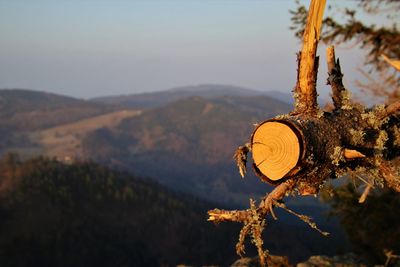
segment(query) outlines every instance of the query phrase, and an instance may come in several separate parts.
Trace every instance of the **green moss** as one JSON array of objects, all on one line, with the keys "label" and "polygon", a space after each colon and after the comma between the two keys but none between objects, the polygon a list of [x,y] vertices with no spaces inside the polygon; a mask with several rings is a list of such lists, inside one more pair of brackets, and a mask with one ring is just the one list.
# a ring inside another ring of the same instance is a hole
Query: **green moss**
[{"label": "green moss", "polygon": [[317,118],[322,118],[324,115],[324,111],[322,109],[318,109],[317,112]]},{"label": "green moss", "polygon": [[353,108],[353,106],[350,101],[351,97],[351,93],[349,91],[345,90],[341,92],[342,104],[341,109],[346,110],[352,110]]},{"label": "green moss", "polygon": [[287,114],[279,114],[281,115],[277,115],[275,118],[275,119],[282,120],[283,120],[287,119],[291,116]]},{"label": "green moss", "polygon": [[379,135],[377,139],[376,140],[374,148],[379,151],[380,151],[384,150],[385,146],[386,143],[388,139],[388,135],[386,131],[383,130],[379,132]]},{"label": "green moss", "polygon": [[384,187],[384,180],[380,172],[377,168],[370,168],[366,173],[371,179],[369,180],[373,181],[374,185],[376,185],[382,188]]},{"label": "green moss", "polygon": [[363,143],[364,142],[365,132],[361,130],[350,129],[351,139],[351,143],[354,145],[358,145]]},{"label": "green moss", "polygon": [[295,101],[295,105],[297,105],[299,101],[300,95],[300,94],[295,91],[293,93],[293,97]]},{"label": "green moss", "polygon": [[374,109],[368,112],[361,114],[362,119],[366,121],[369,126],[375,129],[379,130],[384,123],[387,123],[388,119],[388,117],[382,119],[384,113],[385,114],[386,113],[384,105],[378,105],[374,107]]},{"label": "green moss", "polygon": [[375,114],[380,115],[384,114],[386,113],[385,106],[386,105],[382,104],[380,105],[376,105],[373,110],[374,113],[375,111]]},{"label": "green moss", "polygon": [[361,114],[361,117],[370,127],[375,128],[380,128],[375,126],[379,123],[379,121],[376,117],[374,112],[368,112],[366,113]]},{"label": "green moss", "polygon": [[339,166],[339,165],[341,161],[345,161],[343,155],[343,148],[339,146],[336,146],[334,149],[333,153],[330,157],[333,165]]},{"label": "green moss", "polygon": [[400,128],[396,126],[393,127],[394,139],[394,145],[396,146],[400,146]]},{"label": "green moss", "polygon": [[358,166],[360,167],[356,167],[354,171],[354,172],[359,173],[363,173],[367,171],[367,168],[366,168],[362,166]]},{"label": "green moss", "polygon": [[314,163],[314,155],[312,154],[308,156],[305,160],[305,162],[311,165],[315,164]]}]

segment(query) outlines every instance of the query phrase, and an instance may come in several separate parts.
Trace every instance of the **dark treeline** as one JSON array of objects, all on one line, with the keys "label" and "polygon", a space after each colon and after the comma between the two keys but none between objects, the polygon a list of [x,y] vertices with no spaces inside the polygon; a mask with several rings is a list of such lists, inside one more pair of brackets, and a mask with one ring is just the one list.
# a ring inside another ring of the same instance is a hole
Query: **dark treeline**
[{"label": "dark treeline", "polygon": [[210,206],[193,198],[172,193],[154,183],[138,179],[130,175],[114,172],[93,163],[76,163],[69,165],[41,157],[21,163],[15,155],[10,154],[0,160],[0,258],[1,266],[152,266],[184,264],[215,264],[226,265],[233,262],[236,257],[232,251],[236,240],[233,231],[238,230],[227,227],[218,227],[206,222],[206,211]]},{"label": "dark treeline", "polygon": [[[173,192],[149,179],[141,179],[126,173],[114,171],[95,163],[81,162],[66,164],[53,159],[39,157],[21,162],[15,154],[9,154],[0,160],[0,266],[160,266],[176,266],[177,264],[230,266],[238,257],[234,252],[240,225],[228,224],[215,225],[207,221],[207,210],[214,208],[217,204],[200,200],[188,195]],[[334,255],[343,248],[342,239],[335,235],[328,239],[321,236],[306,225],[301,226],[285,224],[287,215],[278,212],[279,222],[271,222],[266,232],[265,241],[272,254],[288,256],[291,261],[295,262],[307,259],[310,255],[321,254]],[[245,256],[254,256],[257,252],[249,249]],[[335,229],[324,228],[335,233]]]},{"label": "dark treeline", "polygon": [[373,190],[366,199],[365,203],[359,204],[361,192],[355,188],[354,183],[348,183],[337,188],[332,192],[332,196],[326,197],[326,191],[323,197],[326,201],[331,204],[331,213],[339,218],[342,226],[345,230],[351,242],[353,251],[362,256],[372,265],[384,263],[387,259],[387,255],[391,252],[398,256],[400,252],[400,194],[390,189]]}]

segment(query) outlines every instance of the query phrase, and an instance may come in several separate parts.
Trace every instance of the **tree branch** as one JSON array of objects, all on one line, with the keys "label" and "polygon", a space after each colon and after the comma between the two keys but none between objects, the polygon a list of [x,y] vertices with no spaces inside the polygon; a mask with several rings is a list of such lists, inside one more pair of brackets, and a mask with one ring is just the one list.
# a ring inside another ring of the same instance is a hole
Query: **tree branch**
[{"label": "tree branch", "polygon": [[385,162],[380,165],[380,169],[379,169],[381,174],[384,179],[387,186],[400,193],[400,177],[397,176],[393,173],[395,173],[392,168],[389,164]]},{"label": "tree branch", "polygon": [[348,93],[343,84],[342,80],[343,74],[340,66],[339,59],[336,60],[334,46],[329,46],[326,50],[327,61],[328,69],[328,75],[327,84],[331,86],[332,92],[332,98],[335,109],[337,110],[348,104]]},{"label": "tree branch", "polygon": [[320,37],[322,21],[326,0],[312,0],[310,6],[306,26],[303,37],[303,46],[300,55],[299,69],[297,85],[295,89],[296,97],[295,112],[302,113],[308,113],[312,114],[317,112],[318,106],[317,102],[316,79],[316,64],[317,66],[316,54],[318,43]]},{"label": "tree branch", "polygon": [[[265,217],[267,214],[271,213],[272,208],[275,201],[283,199],[286,193],[290,192],[294,185],[294,180],[288,180],[279,185],[270,193],[265,196],[261,201],[257,209],[257,211],[260,215]],[[242,210],[226,210],[214,209],[207,212],[209,216],[208,221],[212,221],[216,223],[227,221],[240,222],[246,222],[252,213],[252,209]]]},{"label": "tree branch", "polygon": [[381,113],[380,119],[383,119],[395,114],[396,112],[400,111],[400,101],[397,101],[387,106],[382,114]]},{"label": "tree branch", "polygon": [[400,60],[396,60],[388,58],[386,55],[382,54],[382,58],[394,68],[398,71],[400,71]]}]

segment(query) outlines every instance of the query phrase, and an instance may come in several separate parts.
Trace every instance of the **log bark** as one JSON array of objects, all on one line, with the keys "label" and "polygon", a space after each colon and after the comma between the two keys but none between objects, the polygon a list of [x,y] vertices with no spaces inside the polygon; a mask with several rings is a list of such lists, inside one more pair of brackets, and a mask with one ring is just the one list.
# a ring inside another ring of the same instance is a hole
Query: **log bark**
[{"label": "log bark", "polygon": [[[254,162],[253,167],[256,173],[262,180],[272,184],[278,184],[289,178],[296,178],[296,187],[301,195],[317,194],[320,187],[328,178],[336,178],[348,171],[357,171],[365,168],[372,169],[378,169],[381,163],[388,161],[395,157],[399,156],[400,147],[395,138],[398,121],[395,117],[385,120],[380,120],[381,108],[373,109],[365,109],[356,105],[332,112],[324,112],[320,117],[313,117],[301,115],[287,116],[268,120],[258,126],[253,133],[251,145]],[[271,147],[265,144],[276,143],[276,136],[288,136],[279,132],[271,133],[266,130],[275,131],[273,127],[265,127],[272,123],[278,123],[291,126],[284,129],[297,137],[298,143],[281,142],[280,150],[297,152],[292,155],[293,159],[297,159],[295,164],[290,165],[290,171],[287,165],[290,161],[282,157],[281,171],[276,169],[280,166],[268,164],[268,160],[263,158],[267,155],[277,157],[271,154]],[[271,173],[281,173],[284,175],[271,177]],[[295,146],[295,149],[283,146]],[[387,185],[392,187],[393,181]],[[260,144],[261,138],[264,144]],[[263,138],[259,136],[263,134]]]}]

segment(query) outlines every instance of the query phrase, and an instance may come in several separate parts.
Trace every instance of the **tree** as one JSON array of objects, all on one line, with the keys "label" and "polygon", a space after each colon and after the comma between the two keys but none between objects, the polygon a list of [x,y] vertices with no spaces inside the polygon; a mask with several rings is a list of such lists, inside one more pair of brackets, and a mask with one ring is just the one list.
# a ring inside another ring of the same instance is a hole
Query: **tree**
[{"label": "tree", "polygon": [[349,93],[342,83],[343,75],[333,47],[327,48],[328,82],[332,89],[333,110],[329,112],[318,107],[316,85],[318,65],[317,47],[321,34],[322,19],[326,1],[311,0],[303,37],[303,45],[298,57],[298,72],[296,85],[294,89],[294,110],[289,114],[281,115],[263,122],[256,127],[248,143],[236,150],[235,157],[242,174],[246,173],[247,152],[252,152],[254,172],[264,181],[276,185],[273,191],[265,196],[257,206],[254,200],[250,200],[250,208],[246,210],[232,211],[215,209],[208,212],[210,222],[234,221],[243,223],[236,249],[239,255],[244,254],[244,240],[249,234],[257,248],[261,264],[266,266],[271,259],[269,255],[263,248],[262,232],[266,223],[266,215],[276,218],[273,209],[280,206],[298,217],[325,235],[329,234],[319,230],[309,217],[295,213],[287,208],[281,200],[290,193],[297,193],[301,195],[317,194],[328,179],[340,177],[348,173],[367,177],[372,184],[381,184],[400,193],[400,180],[395,174],[395,167],[393,163],[400,155],[400,144],[399,119],[400,102],[395,102],[389,105],[381,105],[370,109],[360,104],[355,104],[350,101]]},{"label": "tree", "polygon": [[[359,255],[362,255],[370,264],[382,264],[386,259],[388,252],[393,251],[396,255],[400,250],[400,230],[399,225],[400,217],[400,213],[396,212],[400,206],[400,194],[393,190],[387,189],[375,190],[370,192],[367,199],[361,204],[359,200],[362,199],[362,192],[352,182],[330,190],[330,195],[322,194],[323,200],[331,205],[331,214],[338,217],[344,229],[345,229],[352,244],[353,251]],[[359,187],[365,182],[356,181]]]},{"label": "tree", "polygon": [[[388,98],[388,102],[393,102],[400,98],[400,75],[387,62],[389,58],[400,59],[400,32],[397,27],[396,21],[398,21],[400,8],[400,2],[395,0],[356,0],[357,9],[341,8],[333,6],[328,7],[328,15],[323,21],[323,29],[321,35],[321,41],[327,44],[335,43],[336,45],[349,44],[355,47],[359,47],[366,52],[365,63],[365,67],[359,70],[366,80],[365,82],[357,81],[356,83],[361,89],[378,96],[383,96]],[[301,38],[304,28],[307,12],[306,8],[298,3],[297,9],[292,11],[292,29],[297,37]],[[362,16],[367,17],[379,17],[382,21],[380,25],[376,24],[363,22],[358,18]]]}]

